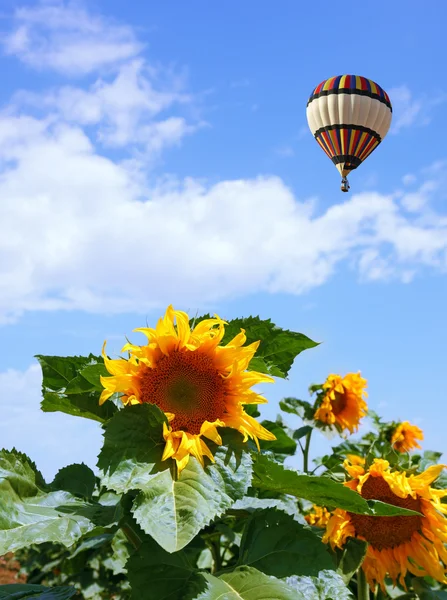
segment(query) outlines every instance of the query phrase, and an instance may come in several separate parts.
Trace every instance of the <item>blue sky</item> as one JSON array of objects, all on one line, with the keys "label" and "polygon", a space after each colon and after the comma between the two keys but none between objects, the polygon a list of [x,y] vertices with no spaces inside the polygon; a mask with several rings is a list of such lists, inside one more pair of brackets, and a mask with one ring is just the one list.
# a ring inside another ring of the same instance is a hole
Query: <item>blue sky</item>
[{"label": "blue sky", "polygon": [[[111,353],[118,353],[124,339],[136,327],[155,321],[169,303],[192,312],[213,311],[226,318],[257,313],[324,343],[298,358],[289,379],[264,389],[270,401],[262,414],[275,417],[279,398],[288,395],[306,397],[307,384],[323,380],[329,372],[359,371],[369,380],[370,406],[390,419],[408,419],[424,428],[427,447],[446,451],[442,422],[447,416],[442,382],[446,359],[447,155],[445,150],[447,91],[443,73],[445,7],[438,3],[420,7],[419,3],[349,2],[341,13],[337,5],[253,2],[212,5],[206,2],[131,3],[120,0],[97,2],[20,2],[4,0],[1,11],[0,214],[0,444],[28,451],[48,478],[67,463],[84,460],[93,467],[101,435],[96,424],[62,415],[39,413],[40,374],[33,355],[98,353],[105,338]],[[375,80],[388,91],[394,108],[392,128],[384,142],[351,177],[351,194],[340,194],[338,173],[314,141],[306,124],[305,107],[310,92],[321,80],[340,73],[355,73]],[[322,438],[315,442],[314,455],[323,452],[329,443]]]}]

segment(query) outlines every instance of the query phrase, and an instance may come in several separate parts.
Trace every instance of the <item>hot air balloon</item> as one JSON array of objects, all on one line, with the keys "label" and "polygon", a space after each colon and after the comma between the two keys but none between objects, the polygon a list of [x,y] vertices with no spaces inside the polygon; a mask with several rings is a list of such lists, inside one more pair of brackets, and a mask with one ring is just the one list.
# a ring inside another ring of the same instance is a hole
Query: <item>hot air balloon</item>
[{"label": "hot air balloon", "polygon": [[344,193],[350,190],[347,175],[356,168],[375,150],[387,133],[391,124],[392,108],[388,94],[376,83],[364,77],[353,75],[342,75],[326,79],[314,89],[307,103],[307,118],[310,129],[316,140],[335,165],[342,177],[341,189]]}]

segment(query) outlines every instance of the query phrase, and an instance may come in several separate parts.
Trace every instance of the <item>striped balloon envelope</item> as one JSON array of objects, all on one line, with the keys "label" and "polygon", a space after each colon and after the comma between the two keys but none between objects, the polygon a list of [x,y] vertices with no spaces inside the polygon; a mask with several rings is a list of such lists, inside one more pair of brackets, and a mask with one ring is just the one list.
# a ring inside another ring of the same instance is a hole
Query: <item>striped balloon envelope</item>
[{"label": "striped balloon envelope", "polygon": [[342,176],[342,191],[349,191],[347,175],[361,164],[379,145],[387,133],[391,124],[392,108],[388,95],[378,84],[364,77],[353,75],[342,75],[329,78],[318,85],[311,94],[307,104],[307,120],[312,133],[321,147],[335,165]]}]

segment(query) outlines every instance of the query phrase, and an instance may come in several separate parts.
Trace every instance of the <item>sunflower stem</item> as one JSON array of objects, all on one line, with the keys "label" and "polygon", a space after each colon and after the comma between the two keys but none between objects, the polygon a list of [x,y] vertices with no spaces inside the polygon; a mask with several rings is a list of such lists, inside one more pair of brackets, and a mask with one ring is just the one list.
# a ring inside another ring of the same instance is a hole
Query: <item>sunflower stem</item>
[{"label": "sunflower stem", "polygon": [[370,600],[369,587],[366,578],[365,574],[362,568],[360,567],[357,572],[357,596],[358,600]]},{"label": "sunflower stem", "polygon": [[127,539],[134,548],[134,549],[138,550],[142,543],[142,541],[138,535],[128,523],[125,523],[121,525],[121,529],[125,535]]},{"label": "sunflower stem", "polygon": [[308,465],[309,452],[312,433],[312,429],[307,433],[306,437],[306,441],[305,446],[303,452],[303,469],[304,473],[308,474],[309,470]]},{"label": "sunflower stem", "polygon": [[220,553],[220,536],[216,539],[210,538],[208,541],[208,546],[210,550],[212,555],[213,561],[212,573],[214,574],[222,569],[222,557]]}]

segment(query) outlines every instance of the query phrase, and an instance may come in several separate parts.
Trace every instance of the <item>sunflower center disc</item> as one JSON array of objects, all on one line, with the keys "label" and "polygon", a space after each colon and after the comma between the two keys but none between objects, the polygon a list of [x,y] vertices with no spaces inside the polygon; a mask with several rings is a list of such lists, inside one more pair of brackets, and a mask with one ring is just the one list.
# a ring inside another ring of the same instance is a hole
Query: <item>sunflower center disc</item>
[{"label": "sunflower center disc", "polygon": [[[349,513],[350,518],[357,534],[361,536],[378,550],[395,547],[409,541],[414,533],[420,530],[422,525],[421,516],[373,517]],[[420,500],[411,498],[401,498],[392,492],[387,482],[381,477],[374,477],[370,476],[363,485],[361,494],[363,498],[379,500],[399,507],[421,512]]]},{"label": "sunflower center disc", "polygon": [[344,409],[346,406],[347,402],[346,393],[342,393],[335,391],[334,396],[335,394],[335,399],[331,401],[332,407],[332,412],[336,415],[340,414]]},{"label": "sunflower center disc", "polygon": [[182,430],[192,434],[199,434],[202,423],[206,420],[212,422],[222,417],[225,411],[226,390],[225,381],[215,367],[212,357],[196,351],[179,350],[161,358],[155,368],[146,370],[142,377],[140,385],[140,397],[143,403],[151,403],[156,405],[165,412],[174,413],[176,417],[171,423],[173,430]]}]

